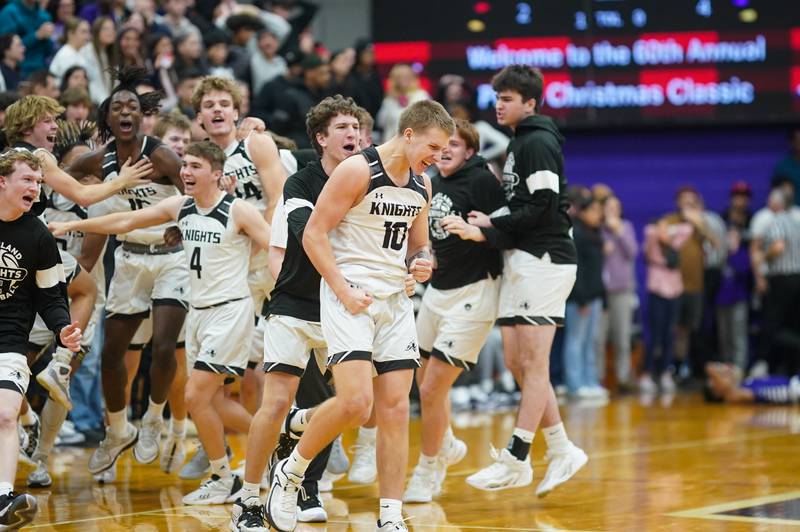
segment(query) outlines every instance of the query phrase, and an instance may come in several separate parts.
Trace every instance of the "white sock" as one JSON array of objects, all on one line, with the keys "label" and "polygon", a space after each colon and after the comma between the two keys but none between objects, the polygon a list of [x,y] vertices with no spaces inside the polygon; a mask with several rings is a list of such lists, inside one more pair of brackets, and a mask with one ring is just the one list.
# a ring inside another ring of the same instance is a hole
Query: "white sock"
[{"label": "white sock", "polygon": [[241,490],[240,495],[242,502],[247,506],[255,506],[260,504],[260,483],[250,483],[245,481]]},{"label": "white sock", "polygon": [[544,436],[548,448],[557,452],[566,450],[570,443],[565,430],[563,422],[550,427],[542,428],[542,432]]},{"label": "white sock", "polygon": [[7,495],[13,491],[13,484],[8,482],[0,482],[0,496]]},{"label": "white sock", "polygon": [[68,410],[54,400],[47,398],[41,414],[40,436],[35,450],[33,456],[35,460],[42,460],[46,461],[55,443],[57,435],[67,416]]},{"label": "white sock", "polygon": [[358,433],[357,440],[370,441],[375,441],[377,434],[377,426],[370,428],[364,427],[360,427]]},{"label": "white sock", "polygon": [[58,347],[53,355],[53,359],[57,362],[69,365],[72,359],[73,355],[71,351],[66,348],[62,347]]},{"label": "white sock", "polygon": [[186,419],[177,419],[173,417],[171,420],[171,431],[173,435],[179,439],[185,438],[186,426]]},{"label": "white sock", "polygon": [[107,411],[108,424],[108,432],[112,435],[122,439],[127,433],[127,409],[125,408],[117,412],[113,412]]},{"label": "white sock", "polygon": [[25,414],[20,415],[19,420],[23,426],[29,426],[33,425],[36,421],[36,417],[35,413],[32,408],[33,407],[28,406],[28,409]]},{"label": "white sock", "polygon": [[296,446],[287,460],[283,467],[283,471],[288,474],[289,473],[293,474],[298,477],[304,478],[307,469],[311,460],[303,457],[300,454]]},{"label": "white sock", "polygon": [[389,522],[397,523],[402,521],[402,500],[380,498],[380,515],[379,520],[382,525]]},{"label": "white sock", "polygon": [[161,418],[166,404],[166,401],[159,403],[154,402],[150,397],[148,409],[143,417],[148,419],[157,418]]},{"label": "white sock", "polygon": [[214,460],[209,460],[211,471],[211,473],[220,477],[224,479],[231,477],[232,475],[229,462],[227,455],[222,456],[224,457]]},{"label": "white sock", "polygon": [[436,466],[437,459],[434,455],[434,457],[427,456],[422,453],[421,452],[418,464],[421,467],[427,469],[432,469]]},{"label": "white sock", "polygon": [[296,412],[291,418],[289,426],[291,431],[300,433],[304,432],[306,428],[308,423],[307,416],[309,409],[301,409]]}]

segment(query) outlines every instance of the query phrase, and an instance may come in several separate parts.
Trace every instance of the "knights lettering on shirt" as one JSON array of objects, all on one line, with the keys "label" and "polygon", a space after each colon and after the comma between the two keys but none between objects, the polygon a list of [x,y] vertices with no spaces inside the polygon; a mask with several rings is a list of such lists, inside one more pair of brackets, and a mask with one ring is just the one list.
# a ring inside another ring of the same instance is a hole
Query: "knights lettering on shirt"
[{"label": "knights lettering on shirt", "polygon": [[350,209],[338,226],[330,232],[330,240],[336,262],[346,279],[377,297],[386,297],[404,289],[404,282],[407,271],[406,262],[408,233],[414,220],[420,213],[427,203],[428,195],[422,178],[409,173],[408,181],[405,186],[398,186],[387,175],[376,149],[371,146],[360,153],[368,160],[371,179],[367,193],[359,203]]},{"label": "knights lettering on shirt", "polygon": [[238,232],[234,223],[233,206],[235,201],[242,201],[228,194],[221,194],[218,203],[210,209],[200,209],[192,198],[186,198],[178,216],[178,224],[183,236],[183,247],[189,262],[190,294],[190,304],[197,309],[251,296],[248,286],[243,280],[247,278],[251,248],[251,241],[249,237]]}]

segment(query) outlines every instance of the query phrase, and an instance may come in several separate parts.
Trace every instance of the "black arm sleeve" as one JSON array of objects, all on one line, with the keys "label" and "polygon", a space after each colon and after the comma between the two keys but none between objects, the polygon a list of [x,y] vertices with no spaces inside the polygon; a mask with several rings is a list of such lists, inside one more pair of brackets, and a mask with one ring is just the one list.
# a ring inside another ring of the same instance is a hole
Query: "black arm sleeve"
[{"label": "black arm sleeve", "polygon": [[35,310],[43,319],[50,330],[54,332],[60,345],[59,335],[62,328],[70,324],[70,319],[64,274],[63,268],[55,239],[50,233],[44,230],[40,238],[38,247],[39,253],[36,275],[34,302]]},{"label": "black arm sleeve", "polygon": [[524,201],[524,205],[507,215],[494,218],[491,223],[498,229],[508,232],[519,232],[533,229],[540,225],[542,218],[554,220],[558,217],[559,199],[559,188],[563,178],[560,174],[563,168],[563,159],[558,151],[544,142],[532,142],[525,145],[519,154],[523,164],[518,163],[517,170],[520,182],[515,190],[515,194]]}]

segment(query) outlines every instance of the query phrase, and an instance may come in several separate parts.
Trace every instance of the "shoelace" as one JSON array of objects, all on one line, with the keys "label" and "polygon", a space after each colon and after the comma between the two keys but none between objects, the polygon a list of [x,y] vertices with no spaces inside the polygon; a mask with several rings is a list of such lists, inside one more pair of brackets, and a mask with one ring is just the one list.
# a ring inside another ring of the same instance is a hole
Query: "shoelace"
[{"label": "shoelace", "polygon": [[264,510],[261,504],[256,505],[247,507],[243,510],[240,521],[244,521],[248,526],[256,525],[262,525],[264,521]]},{"label": "shoelace", "polygon": [[293,513],[295,511],[297,498],[288,496],[290,491],[293,490],[305,500],[308,498],[305,489],[301,484],[290,479],[288,474],[283,473],[286,477],[287,481],[280,498],[280,503],[281,511],[289,513]]}]

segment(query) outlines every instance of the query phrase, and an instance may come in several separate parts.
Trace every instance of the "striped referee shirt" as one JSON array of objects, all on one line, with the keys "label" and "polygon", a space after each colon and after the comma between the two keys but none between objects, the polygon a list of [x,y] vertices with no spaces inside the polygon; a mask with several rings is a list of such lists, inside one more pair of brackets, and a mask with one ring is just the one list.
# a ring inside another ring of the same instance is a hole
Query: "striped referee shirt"
[{"label": "striped referee shirt", "polygon": [[785,252],[768,262],[768,276],[800,274],[800,221],[789,213],[784,211],[777,214],[766,232],[764,239],[764,250],[768,249],[775,241],[785,241]]}]

